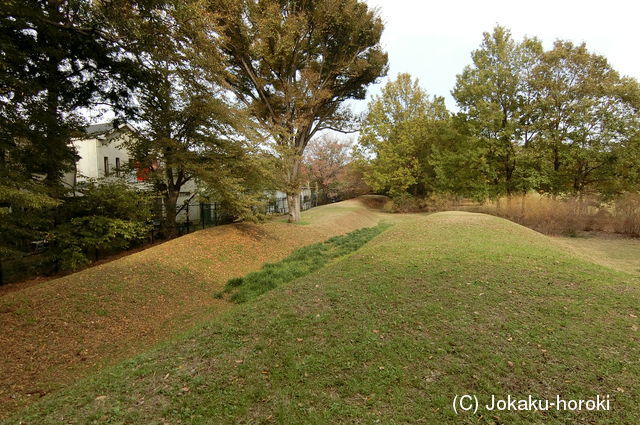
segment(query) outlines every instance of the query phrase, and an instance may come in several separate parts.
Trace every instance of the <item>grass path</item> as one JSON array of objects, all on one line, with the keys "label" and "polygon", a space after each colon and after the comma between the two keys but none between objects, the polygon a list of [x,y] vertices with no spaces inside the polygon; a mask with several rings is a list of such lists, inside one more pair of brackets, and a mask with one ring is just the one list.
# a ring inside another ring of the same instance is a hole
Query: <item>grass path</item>
[{"label": "grass path", "polygon": [[79,378],[144,350],[228,309],[228,302],[214,298],[214,294],[222,289],[228,279],[259,269],[264,263],[277,261],[289,255],[294,249],[363,227],[376,225],[382,215],[367,209],[358,201],[348,201],[311,210],[302,214],[305,225],[290,225],[278,220],[261,225],[242,224],[216,227],[194,233],[119,259],[71,275],[0,295],[0,417],[59,389]]},{"label": "grass path", "polygon": [[[5,423],[62,424],[483,424],[640,424],[640,277],[581,260],[551,243],[547,237],[499,218],[477,214],[454,212],[412,217],[392,227],[353,254],[303,278],[273,290],[214,319],[174,341],[89,378],[52,397],[48,397]],[[476,415],[455,416],[450,405],[455,394],[475,394],[484,402],[491,394],[553,398],[590,398],[609,393],[613,411],[595,413],[581,412],[508,413],[479,411]]]},{"label": "grass path", "polygon": [[624,237],[616,235],[599,235],[597,236],[584,236],[571,238],[565,237],[558,237],[554,239],[567,248],[574,254],[593,262],[618,270],[626,272],[640,275],[640,239]]}]

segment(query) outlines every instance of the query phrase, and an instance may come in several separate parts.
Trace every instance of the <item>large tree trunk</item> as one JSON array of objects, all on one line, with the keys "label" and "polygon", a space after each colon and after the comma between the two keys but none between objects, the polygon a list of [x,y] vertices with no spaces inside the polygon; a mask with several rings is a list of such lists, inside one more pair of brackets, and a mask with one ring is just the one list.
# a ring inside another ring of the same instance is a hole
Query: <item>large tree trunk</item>
[{"label": "large tree trunk", "polygon": [[[164,186],[162,189],[165,212],[162,227],[165,238],[173,238],[178,236],[177,215],[177,201],[179,197],[181,189],[188,179],[185,180],[184,171],[180,169],[176,170],[172,167],[167,167],[164,171]],[[166,158],[171,158],[171,151],[165,151],[164,156]]]},{"label": "large tree trunk", "polygon": [[163,232],[166,238],[172,238],[177,236],[177,223],[176,219],[177,213],[177,200],[179,195],[179,191],[167,190],[164,196],[164,204],[165,212],[164,219],[162,225]]},{"label": "large tree trunk", "polygon": [[[64,85],[64,78],[60,75],[59,68],[63,62],[63,58],[56,53],[57,47],[53,41],[44,37],[42,42],[52,49],[46,63],[46,75],[48,74],[45,84],[47,88],[46,101],[47,114],[42,121],[45,128],[44,132],[46,136],[40,153],[43,164],[44,183],[49,189],[51,195],[56,198],[63,196],[65,191],[61,182],[62,168],[69,165],[71,161],[65,153],[68,148],[69,137],[68,130],[64,124],[63,114],[61,110],[60,90]],[[59,1],[48,1],[47,6],[48,14],[53,22],[61,22],[65,20],[62,10],[64,6]]]},{"label": "large tree trunk", "polygon": [[295,223],[300,221],[300,212],[301,208],[300,201],[300,193],[287,193],[287,198],[289,214],[289,219],[287,220],[291,223]]},{"label": "large tree trunk", "polygon": [[289,171],[287,175],[286,189],[287,193],[288,211],[289,217],[288,221],[291,223],[295,223],[300,221],[301,208],[300,197],[300,186],[299,177],[301,162],[299,158],[294,158],[291,162]]}]

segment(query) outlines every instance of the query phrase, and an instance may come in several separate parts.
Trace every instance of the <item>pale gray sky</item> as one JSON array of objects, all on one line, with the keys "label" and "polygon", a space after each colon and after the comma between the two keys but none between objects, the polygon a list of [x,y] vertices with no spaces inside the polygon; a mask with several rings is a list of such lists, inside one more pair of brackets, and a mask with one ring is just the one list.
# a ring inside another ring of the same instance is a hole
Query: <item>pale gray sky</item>
[{"label": "pale gray sky", "polygon": [[[517,40],[525,36],[537,36],[548,49],[557,38],[586,43],[589,49],[608,58],[613,67],[621,73],[640,79],[640,0],[577,1],[573,0],[486,0],[478,1],[442,0],[438,1],[416,0],[365,0],[371,5],[379,8],[386,25],[382,42],[389,55],[390,69],[389,76],[394,77],[401,72],[407,72],[420,79],[422,86],[431,94],[444,96],[450,109],[456,106],[450,94],[457,74],[471,61],[470,52],[479,46],[483,32],[490,32],[496,24],[508,27]],[[366,102],[354,102],[354,110],[361,111],[365,108]],[[378,86],[369,90],[370,95],[379,91]]]}]

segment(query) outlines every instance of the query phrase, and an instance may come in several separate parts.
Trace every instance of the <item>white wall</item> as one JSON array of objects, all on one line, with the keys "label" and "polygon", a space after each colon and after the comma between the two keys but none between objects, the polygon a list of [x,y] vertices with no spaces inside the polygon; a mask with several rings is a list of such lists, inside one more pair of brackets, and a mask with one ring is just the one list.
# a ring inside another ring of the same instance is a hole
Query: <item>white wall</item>
[{"label": "white wall", "polygon": [[[183,185],[180,190],[180,195],[177,201],[177,208],[181,207],[185,202],[189,200],[194,193],[196,193],[197,188],[194,180],[192,179]],[[198,196],[194,196],[189,203],[190,203],[189,212],[189,221],[196,222],[200,220],[200,214],[199,201]],[[178,214],[177,219],[179,221],[186,221],[187,217],[185,208]]]},{"label": "white wall", "polygon": [[71,189],[75,186],[76,180],[80,181],[86,178],[98,178],[98,169],[96,159],[97,152],[96,148],[97,140],[93,138],[77,140],[72,141],[72,144],[76,151],[79,157],[79,159],[76,164],[76,171],[67,172],[63,177],[62,183]]},{"label": "white wall", "polygon": [[[75,140],[72,143],[80,159],[76,162],[76,173],[71,172],[65,174],[62,182],[70,188],[74,187],[74,181],[77,177],[78,182],[88,179],[105,178],[104,161],[104,157],[108,157],[110,172],[110,176],[116,176],[116,159],[119,158],[121,170],[127,169],[130,156],[128,151],[122,144],[128,139],[129,135],[122,131],[116,131],[102,138],[91,138]],[[136,182],[134,177],[131,182]]]},{"label": "white wall", "polygon": [[98,178],[98,169],[96,160],[97,150],[97,146],[98,141],[93,138],[74,141],[73,144],[80,158],[77,163],[77,170],[78,176],[84,176],[90,178]]},{"label": "white wall", "polygon": [[96,144],[96,154],[95,154],[97,170],[98,175],[96,177],[105,177],[104,161],[104,157],[108,157],[109,169],[109,175],[114,176],[116,175],[116,159],[120,159],[120,164],[121,170],[127,168],[130,156],[126,148],[122,146],[123,141],[121,137],[124,137],[121,132],[115,132],[114,134],[109,136],[104,140],[98,140]]}]

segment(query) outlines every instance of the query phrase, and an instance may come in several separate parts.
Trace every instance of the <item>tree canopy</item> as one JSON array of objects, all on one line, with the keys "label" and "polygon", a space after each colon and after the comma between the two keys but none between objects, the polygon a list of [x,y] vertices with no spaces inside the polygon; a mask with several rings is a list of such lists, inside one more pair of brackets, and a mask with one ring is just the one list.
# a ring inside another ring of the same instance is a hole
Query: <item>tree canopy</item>
[{"label": "tree canopy", "polygon": [[311,138],[320,131],[328,129],[344,130],[351,120],[348,111],[343,108],[345,99],[364,99],[367,87],[387,72],[387,57],[379,45],[383,27],[381,19],[364,2],[357,0],[282,1],[276,0],[243,1],[229,0],[211,0],[211,8],[218,14],[222,48],[227,67],[224,76],[224,83],[246,106],[260,128],[274,143],[275,151],[280,159],[280,173],[289,201],[290,221],[298,221],[300,208],[298,194],[300,186],[300,169],[304,151]]},{"label": "tree canopy", "polygon": [[163,3],[128,14],[125,21],[114,19],[112,30],[135,58],[136,64],[145,71],[146,78],[131,96],[137,110],[132,120],[137,129],[137,136],[129,139],[126,146],[133,154],[137,163],[150,171],[148,177],[163,202],[163,232],[170,237],[177,235],[177,201],[181,193],[189,186],[195,201],[213,196],[216,201],[224,201],[228,211],[239,219],[255,219],[256,197],[265,186],[267,171],[263,168],[264,157],[256,146],[260,140],[250,128],[245,112],[229,101],[219,82],[218,76],[223,66],[219,43],[213,35],[217,28],[205,2],[180,2]]},{"label": "tree canopy", "polygon": [[400,75],[396,81],[389,82],[380,95],[373,98],[369,104],[359,143],[366,165],[365,177],[374,190],[397,197],[441,192],[482,199],[523,194],[533,190],[555,196],[597,194],[603,199],[640,189],[638,154],[640,129],[639,97],[640,85],[632,78],[620,76],[604,57],[590,52],[586,46],[559,40],[546,52],[537,38],[514,39],[508,29],[498,26],[490,33],[485,33],[480,47],[471,54],[472,63],[459,74],[452,93],[460,112],[451,116],[438,98],[431,100],[409,75]]},{"label": "tree canopy", "polygon": [[360,139],[360,156],[369,159],[364,178],[374,191],[384,192],[394,197],[405,194],[424,195],[433,190],[434,172],[430,158],[436,146],[442,143],[439,137],[442,133],[442,127],[448,123],[450,117],[442,97],[430,97],[409,74],[398,74],[397,79],[387,83],[379,96],[375,96],[370,103],[363,121]]},{"label": "tree canopy", "polygon": [[311,185],[316,187],[322,198],[320,201],[325,201],[333,194],[338,195],[338,192],[342,192],[345,178],[344,174],[347,172],[347,167],[351,159],[349,153],[351,148],[351,144],[347,142],[342,142],[331,137],[326,136],[317,139],[311,142],[304,157],[304,173]]},{"label": "tree canopy", "polygon": [[81,111],[105,101],[117,107],[128,103],[130,91],[139,79],[138,69],[127,55],[121,55],[121,48],[105,29],[107,21],[100,8],[92,7],[92,2],[84,0],[46,1],[31,0],[23,1],[8,0],[2,3],[2,15],[0,19],[0,51],[3,57],[0,68],[0,157],[22,165],[25,179],[30,179],[33,173],[42,175],[51,190],[59,189],[60,177],[76,160],[69,141],[87,123]]}]

